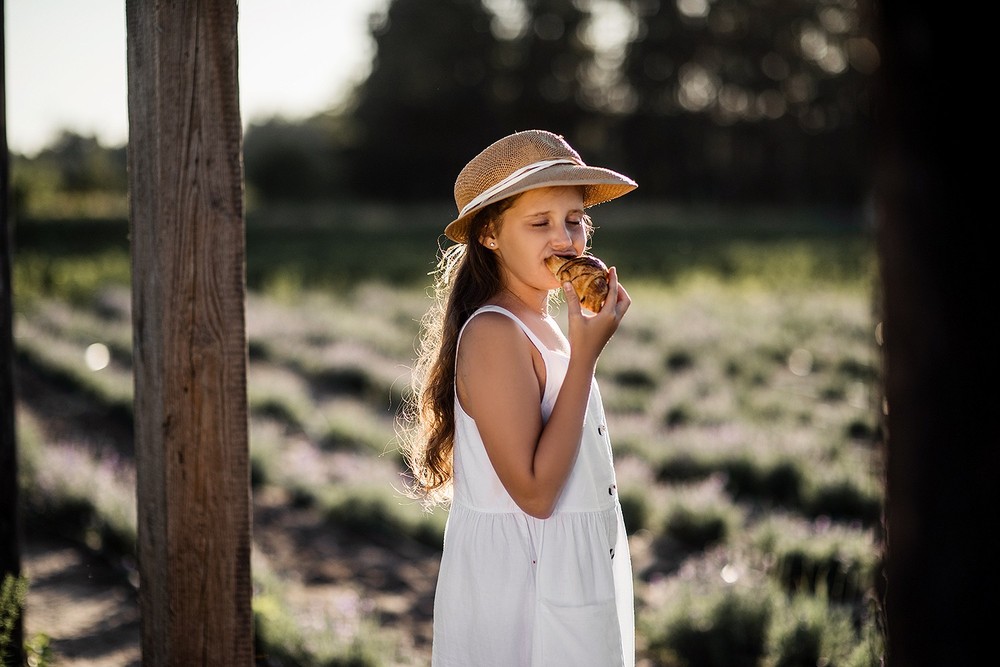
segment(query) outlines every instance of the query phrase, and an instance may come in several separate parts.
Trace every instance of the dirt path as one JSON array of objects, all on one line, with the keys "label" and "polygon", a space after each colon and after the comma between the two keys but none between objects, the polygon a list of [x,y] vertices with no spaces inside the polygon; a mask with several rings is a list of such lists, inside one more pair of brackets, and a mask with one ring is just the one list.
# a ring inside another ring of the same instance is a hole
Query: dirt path
[{"label": "dirt path", "polygon": [[[385,667],[422,667],[429,663],[432,602],[439,552],[415,543],[388,539],[382,543],[333,527],[317,518],[315,510],[290,506],[281,493],[262,493],[255,497],[253,533],[256,553],[286,584],[287,601],[313,620],[353,614],[364,615],[392,633],[397,650],[385,659]],[[126,572],[70,541],[27,535],[22,555],[24,573],[30,578],[25,621],[26,638],[41,633],[48,635],[56,667],[136,667],[141,664],[139,610],[136,590],[129,584]]]},{"label": "dirt path", "polygon": [[[283,490],[274,487],[254,490],[253,524],[254,559],[261,559],[281,580],[286,601],[301,611],[301,622],[352,629],[350,614],[378,624],[378,631],[396,648],[395,655],[385,656],[383,667],[425,667],[429,662],[432,601],[440,551],[396,536],[361,535],[330,524],[316,509],[297,507]],[[30,580],[25,617],[25,636],[29,638],[41,633],[49,637],[54,667],[133,667],[141,665],[139,608],[136,589],[128,582],[129,573],[74,542],[31,531],[28,525],[22,550],[23,570]],[[42,416],[46,441],[80,441],[78,433],[99,433],[102,437],[82,440],[97,449],[131,455],[131,430],[100,412],[99,408],[80,400],[39,375],[24,370],[19,374],[23,409]]]},{"label": "dirt path", "polygon": [[136,667],[141,664],[139,645],[139,607],[135,591],[121,572],[115,570],[111,565],[82,548],[64,540],[27,536],[22,554],[24,574],[30,579],[24,620],[26,638],[44,632],[50,639],[54,665],[80,667]]}]

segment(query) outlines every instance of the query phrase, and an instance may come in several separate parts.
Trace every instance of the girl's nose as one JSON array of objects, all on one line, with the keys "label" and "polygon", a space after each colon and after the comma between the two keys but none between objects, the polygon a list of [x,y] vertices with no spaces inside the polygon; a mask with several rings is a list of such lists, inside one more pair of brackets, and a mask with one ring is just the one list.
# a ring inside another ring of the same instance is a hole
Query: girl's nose
[{"label": "girl's nose", "polygon": [[565,225],[555,225],[553,233],[552,245],[556,248],[567,248],[573,246],[573,238],[571,230]]}]

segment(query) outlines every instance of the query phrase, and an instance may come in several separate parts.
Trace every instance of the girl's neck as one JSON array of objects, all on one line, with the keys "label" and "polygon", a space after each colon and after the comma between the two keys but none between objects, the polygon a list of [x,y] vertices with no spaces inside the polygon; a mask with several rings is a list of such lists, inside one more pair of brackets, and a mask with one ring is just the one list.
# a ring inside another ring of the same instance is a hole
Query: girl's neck
[{"label": "girl's neck", "polygon": [[499,295],[499,299],[513,307],[508,309],[526,312],[543,319],[549,317],[548,308],[548,294],[544,292],[540,292],[536,290],[525,290],[525,294],[520,294],[509,287],[505,287]]}]

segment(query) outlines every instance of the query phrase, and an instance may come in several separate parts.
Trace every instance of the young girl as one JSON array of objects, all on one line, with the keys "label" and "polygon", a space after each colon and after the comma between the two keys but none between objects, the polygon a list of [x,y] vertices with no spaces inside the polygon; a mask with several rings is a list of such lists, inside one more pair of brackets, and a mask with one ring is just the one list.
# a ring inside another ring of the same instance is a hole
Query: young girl
[{"label": "young girl", "polygon": [[[417,362],[412,423],[417,424],[404,448],[412,475],[411,491],[429,504],[451,502],[435,599],[432,663],[435,667],[609,667],[634,665],[633,591],[630,554],[617,491],[607,424],[594,374],[597,360],[631,303],[613,268],[609,270],[610,293],[598,313],[585,312],[569,283],[561,285],[544,263],[549,256],[579,256],[588,248],[592,224],[584,209],[623,195],[637,187],[634,181],[613,171],[586,165],[561,136],[533,129],[508,136],[487,147],[461,170],[454,188],[459,215],[444,231],[455,244],[442,252],[437,274],[437,301],[425,318],[420,357]],[[552,291],[562,288],[568,311],[568,339],[548,313]]]}]

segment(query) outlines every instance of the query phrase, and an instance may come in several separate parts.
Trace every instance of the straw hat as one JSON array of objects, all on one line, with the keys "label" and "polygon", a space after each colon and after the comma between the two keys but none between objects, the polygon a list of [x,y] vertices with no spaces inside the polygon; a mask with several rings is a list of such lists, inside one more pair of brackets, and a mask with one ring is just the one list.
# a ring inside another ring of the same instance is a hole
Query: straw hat
[{"label": "straw hat", "polygon": [[468,224],[475,213],[488,205],[508,197],[539,187],[584,185],[584,208],[615,199],[638,187],[631,178],[608,169],[586,165],[578,154],[561,136],[542,130],[526,130],[509,135],[491,144],[468,163],[459,174],[455,184],[454,193],[459,216],[445,227],[446,237],[461,244],[467,242]]}]

